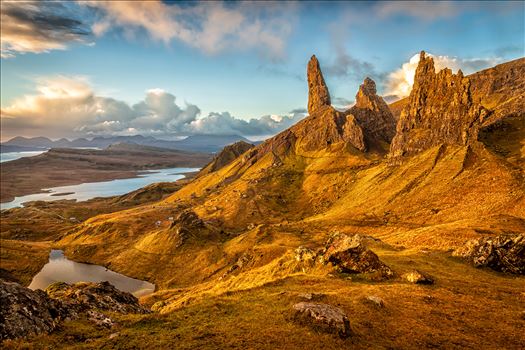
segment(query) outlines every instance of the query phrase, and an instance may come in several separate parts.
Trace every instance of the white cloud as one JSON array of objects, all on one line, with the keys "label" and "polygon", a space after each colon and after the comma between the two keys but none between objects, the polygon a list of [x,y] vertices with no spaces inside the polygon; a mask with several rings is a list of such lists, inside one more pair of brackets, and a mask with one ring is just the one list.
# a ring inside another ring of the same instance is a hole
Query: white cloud
[{"label": "white cloud", "polygon": [[204,117],[200,117],[201,110],[195,105],[187,103],[183,106],[177,105],[175,96],[161,89],[151,89],[146,91],[144,99],[133,105],[111,98],[97,95],[85,77],[71,77],[59,76],[37,80],[36,93],[18,99],[1,111],[2,133],[6,136],[22,135],[27,136],[70,137],[96,135],[130,135],[134,134],[153,135],[229,134],[239,134],[247,136],[257,136],[274,134],[290,126],[306,115],[306,110],[295,110],[285,115],[268,115],[247,120],[234,117],[227,112],[211,113]]},{"label": "white cloud", "polygon": [[[419,53],[411,57],[409,61],[402,64],[401,68],[394,71],[389,74],[385,82],[385,96],[389,96],[393,100],[405,97],[409,95],[413,85],[415,72],[419,61]],[[488,58],[462,59],[457,57],[434,55],[426,53],[427,55],[433,57],[436,73],[445,68],[450,68],[454,73],[460,69],[466,74],[470,74],[483,69],[494,66],[503,60],[499,58]]]},{"label": "white cloud", "polygon": [[101,12],[102,18],[92,25],[92,30],[97,35],[101,35],[112,28],[123,28],[127,33],[144,31],[153,39],[168,44],[173,40],[178,40],[197,48],[209,54],[215,54],[230,49],[257,49],[263,54],[272,58],[282,58],[285,52],[285,43],[292,30],[295,4],[252,3],[242,2],[238,3],[206,2],[180,5],[176,3],[167,4],[158,0],[153,1],[79,1],[80,4],[97,9]]}]

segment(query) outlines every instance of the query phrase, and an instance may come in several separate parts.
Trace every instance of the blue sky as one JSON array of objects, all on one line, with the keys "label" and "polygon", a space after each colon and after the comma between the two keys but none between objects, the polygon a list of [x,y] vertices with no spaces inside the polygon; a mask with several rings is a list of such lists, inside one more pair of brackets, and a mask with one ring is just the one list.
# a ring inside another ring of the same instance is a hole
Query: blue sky
[{"label": "blue sky", "polygon": [[[379,91],[388,101],[407,95],[410,82],[399,80],[415,66],[408,63],[421,49],[435,55],[437,68],[448,66],[469,73],[506,61],[524,56],[524,2],[305,2],[299,3],[189,2],[185,3],[145,2],[100,2],[89,5],[71,2],[60,4],[38,3],[2,5],[2,55],[1,76],[2,140],[16,135],[62,137],[140,133],[165,137],[198,133],[240,133],[253,138],[261,138],[279,131],[303,117],[307,99],[305,65],[313,53],[319,58],[334,104],[344,107],[352,103],[360,83],[368,75],[377,81]],[[17,29],[20,22],[35,27],[25,32]]]}]

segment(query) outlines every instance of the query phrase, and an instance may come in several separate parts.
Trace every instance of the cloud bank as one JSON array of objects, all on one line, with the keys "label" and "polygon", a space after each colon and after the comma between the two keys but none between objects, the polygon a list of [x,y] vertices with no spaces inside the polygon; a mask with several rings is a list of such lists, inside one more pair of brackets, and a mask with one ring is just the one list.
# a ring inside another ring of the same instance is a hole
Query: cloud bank
[{"label": "cloud bank", "polygon": [[72,137],[98,135],[133,135],[137,134],[165,136],[201,134],[211,134],[226,135],[237,134],[256,137],[272,135],[285,129],[304,117],[307,112],[303,109],[294,110],[285,115],[267,115],[246,120],[235,117],[227,112],[213,112],[203,117],[198,106],[186,103],[182,106],[178,104],[174,95],[161,89],[151,89],[146,91],[144,99],[133,105],[112,98],[96,95],[86,77],[72,77],[58,76],[37,81],[36,93],[19,98],[7,107],[1,110],[2,133],[6,136],[22,135],[27,136]]}]

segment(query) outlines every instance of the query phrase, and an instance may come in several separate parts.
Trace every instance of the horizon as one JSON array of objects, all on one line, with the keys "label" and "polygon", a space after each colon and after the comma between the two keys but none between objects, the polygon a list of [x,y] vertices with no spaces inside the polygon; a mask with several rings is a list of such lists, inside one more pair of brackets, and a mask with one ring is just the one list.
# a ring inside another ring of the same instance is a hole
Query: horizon
[{"label": "horizon", "polygon": [[[379,93],[389,103],[408,96],[421,49],[433,56],[438,70],[447,67],[469,74],[524,56],[523,30],[525,4],[521,2],[417,2],[331,3],[327,6],[317,2],[299,3],[239,3],[235,2],[205,3],[179,3],[152,1],[144,3],[123,2],[71,3],[3,3],[1,105],[2,143],[16,136],[66,139],[140,135],[166,139],[198,134],[237,135],[256,141],[275,135],[305,117],[307,100],[306,63],[313,53],[318,57],[332,97],[332,104],[339,109],[349,108],[362,81],[368,76],[376,81]],[[34,30],[17,31],[16,26],[22,24]],[[126,16],[131,10],[136,14],[133,18]]]}]

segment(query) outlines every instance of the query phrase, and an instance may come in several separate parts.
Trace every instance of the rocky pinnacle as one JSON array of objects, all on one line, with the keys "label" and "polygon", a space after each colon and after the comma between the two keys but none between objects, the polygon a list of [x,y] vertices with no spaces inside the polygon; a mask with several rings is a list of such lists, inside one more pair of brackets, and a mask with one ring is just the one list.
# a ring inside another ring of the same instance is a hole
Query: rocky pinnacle
[{"label": "rocky pinnacle", "polygon": [[313,55],[310,60],[307,67],[307,77],[309,90],[308,103],[308,110],[309,114],[310,114],[321,107],[331,105],[331,101],[329,92],[324,80],[318,61],[315,55]]}]

